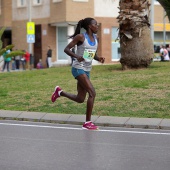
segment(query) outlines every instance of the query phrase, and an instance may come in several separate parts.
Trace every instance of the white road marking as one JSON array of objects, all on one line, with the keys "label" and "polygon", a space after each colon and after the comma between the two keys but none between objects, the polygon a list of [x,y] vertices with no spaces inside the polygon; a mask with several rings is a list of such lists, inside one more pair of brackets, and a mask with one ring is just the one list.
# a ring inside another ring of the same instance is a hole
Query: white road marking
[{"label": "white road marking", "polygon": [[[37,125],[25,124],[21,124],[5,123],[0,123],[0,125],[13,126],[29,127],[42,128],[58,129],[73,130],[85,130],[81,128],[67,127],[63,127],[53,126]],[[134,131],[118,130],[112,130],[104,129],[100,129],[95,131],[96,132],[104,132],[119,133],[124,133],[139,134],[143,134],[158,135],[170,135],[170,133],[162,132],[150,132]]]}]

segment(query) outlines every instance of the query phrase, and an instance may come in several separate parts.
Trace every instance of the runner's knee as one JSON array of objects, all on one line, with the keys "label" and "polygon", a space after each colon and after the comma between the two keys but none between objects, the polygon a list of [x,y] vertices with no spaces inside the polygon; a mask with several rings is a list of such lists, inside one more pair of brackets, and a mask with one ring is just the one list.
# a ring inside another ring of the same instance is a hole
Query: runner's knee
[{"label": "runner's knee", "polygon": [[89,96],[90,97],[95,98],[96,94],[95,89],[94,88],[89,91],[91,92],[88,92]]},{"label": "runner's knee", "polygon": [[86,100],[83,98],[78,98],[77,101],[78,103],[82,103]]}]

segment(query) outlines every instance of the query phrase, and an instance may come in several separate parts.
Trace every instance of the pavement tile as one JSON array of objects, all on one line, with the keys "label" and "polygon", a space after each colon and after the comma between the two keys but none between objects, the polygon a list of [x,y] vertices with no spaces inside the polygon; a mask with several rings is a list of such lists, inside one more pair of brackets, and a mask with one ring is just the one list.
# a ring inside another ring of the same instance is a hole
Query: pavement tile
[{"label": "pavement tile", "polygon": [[10,119],[14,119],[18,117],[22,112],[23,111],[14,111],[4,110],[0,110],[0,116],[1,118]]},{"label": "pavement tile", "polygon": [[131,118],[129,117],[119,117],[105,116],[100,116],[95,122],[96,125],[106,126],[119,127],[124,127],[126,122]]},{"label": "pavement tile", "polygon": [[[68,118],[68,123],[73,124],[80,124],[84,123],[86,119],[86,115],[71,115],[69,119]],[[92,122],[95,122],[97,120],[98,116],[92,116],[91,119]]]},{"label": "pavement tile", "polygon": [[152,128],[156,129],[159,129],[159,126],[162,120],[163,119],[155,118],[131,118],[126,122],[125,126],[126,124],[126,127],[141,128],[145,128],[154,129]]},{"label": "pavement tile", "polygon": [[17,118],[17,119],[24,120],[36,121],[40,121],[42,117],[46,114],[48,113],[38,112],[22,112]]},{"label": "pavement tile", "polygon": [[170,119],[163,119],[160,124],[160,129],[170,130]]},{"label": "pavement tile", "polygon": [[58,114],[52,113],[48,113],[42,117],[41,120],[41,121],[48,122],[62,123],[66,123],[70,117],[72,115],[70,114]]}]

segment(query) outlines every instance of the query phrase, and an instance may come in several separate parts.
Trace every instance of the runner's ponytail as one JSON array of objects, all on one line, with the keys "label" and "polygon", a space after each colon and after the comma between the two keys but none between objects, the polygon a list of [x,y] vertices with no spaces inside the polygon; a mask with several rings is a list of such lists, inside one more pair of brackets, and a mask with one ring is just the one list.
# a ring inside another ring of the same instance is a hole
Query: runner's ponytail
[{"label": "runner's ponytail", "polygon": [[83,28],[87,31],[88,30],[88,26],[90,25],[92,20],[94,20],[94,18],[87,18],[83,19],[79,21],[75,30],[75,33],[71,36],[69,36],[69,38],[73,38],[78,34],[80,34],[81,28]]}]

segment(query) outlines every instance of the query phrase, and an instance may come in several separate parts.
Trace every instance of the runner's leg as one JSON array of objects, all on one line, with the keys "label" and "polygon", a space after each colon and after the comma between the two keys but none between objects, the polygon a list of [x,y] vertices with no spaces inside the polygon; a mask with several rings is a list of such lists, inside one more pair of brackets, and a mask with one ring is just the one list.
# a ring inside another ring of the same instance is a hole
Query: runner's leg
[{"label": "runner's leg", "polygon": [[74,94],[67,93],[63,91],[60,95],[68,98],[74,101],[79,103],[83,103],[85,99],[86,95],[87,92],[89,94],[87,102],[86,115],[86,121],[90,121],[91,119],[92,111],[94,103],[95,97],[96,95],[95,90],[92,84],[86,74],[82,74],[77,77],[78,82],[77,85],[78,94],[76,95],[72,95]]}]

